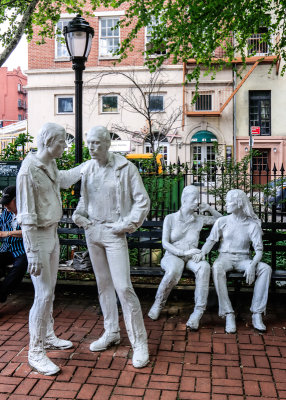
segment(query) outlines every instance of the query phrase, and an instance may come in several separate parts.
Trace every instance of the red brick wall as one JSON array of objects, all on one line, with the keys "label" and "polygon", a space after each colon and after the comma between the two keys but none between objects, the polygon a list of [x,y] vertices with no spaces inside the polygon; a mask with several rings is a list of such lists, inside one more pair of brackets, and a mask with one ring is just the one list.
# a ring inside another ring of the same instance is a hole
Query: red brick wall
[{"label": "red brick wall", "polygon": [[[37,35],[39,28],[35,26],[34,31],[34,39],[29,43],[28,50],[28,69],[40,69],[71,68],[71,63],[68,61],[55,61],[55,39],[51,39],[47,38],[45,45],[37,45],[36,43],[39,39]],[[112,66],[115,60],[99,60],[98,56],[99,38],[99,17],[84,17],[95,30],[91,50],[86,67],[106,66]],[[144,56],[141,54],[144,49],[145,41],[145,33],[144,28],[139,34],[137,39],[133,41],[134,46],[134,50],[129,53],[128,57],[121,62],[120,65],[135,65],[139,66],[144,64]],[[130,31],[130,27],[128,28],[120,29],[120,39],[123,40],[127,37]],[[99,7],[96,11],[115,11],[112,7],[107,8],[103,7]],[[119,9],[123,10],[129,6],[126,4]]]}]

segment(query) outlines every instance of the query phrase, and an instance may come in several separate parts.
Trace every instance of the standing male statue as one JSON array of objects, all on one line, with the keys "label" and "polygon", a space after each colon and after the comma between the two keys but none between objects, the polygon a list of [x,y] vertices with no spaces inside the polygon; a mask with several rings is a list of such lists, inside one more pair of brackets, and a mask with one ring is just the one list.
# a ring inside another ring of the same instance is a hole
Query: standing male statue
[{"label": "standing male statue", "polygon": [[[209,236],[202,249],[201,254],[196,254],[194,257],[197,261],[204,257],[212,248],[216,242],[220,242],[219,252],[219,256],[214,263],[213,268],[213,279],[218,297],[219,305],[219,316],[226,318],[225,332],[230,333],[236,333],[236,328],[235,315],[228,294],[226,279],[226,273],[234,269],[244,273],[247,284],[252,284],[256,278],[251,308],[252,316],[252,323],[255,329],[265,332],[266,328],[262,320],[262,315],[266,310],[271,273],[271,267],[265,263],[261,262],[263,251],[262,233],[260,220],[254,213],[252,206],[247,196],[242,190],[236,189],[228,191],[226,198],[226,208],[229,215],[218,219],[215,223]],[[250,258],[250,245],[251,243],[255,253],[254,258]]]},{"label": "standing male statue", "polygon": [[73,215],[74,222],[85,229],[86,240],[97,283],[100,303],[104,318],[105,333],[90,345],[90,351],[102,351],[113,344],[119,344],[120,338],[116,290],[121,304],[128,336],[133,349],[133,355],[132,362],[134,367],[139,368],[144,367],[149,361],[147,337],[140,305],[131,283],[128,248],[125,234],[133,232],[142,224],[149,210],[149,198],[144,187],[140,176],[136,167],[124,157],[109,152],[110,142],[110,134],[104,126],[97,126],[90,129],[87,136],[87,144],[92,159],[84,167],[82,177],[81,197],[76,210]]},{"label": "standing male statue", "polygon": [[41,374],[48,375],[56,374],[61,369],[47,357],[45,349],[66,349],[72,347],[72,342],[57,338],[54,332],[53,323],[53,309],[54,291],[56,283],[59,259],[59,242],[57,234],[57,227],[62,215],[62,206],[60,192],[60,188],[67,188],[80,179],[80,166],[68,171],[58,171],[55,159],[61,157],[65,147],[66,132],[62,126],[54,123],[47,123],[42,126],[38,135],[38,150],[36,154],[30,153],[23,162],[17,177],[17,219],[22,229],[24,244],[28,260],[28,267],[34,287],[35,293],[34,302],[29,315],[29,325],[30,341],[28,359],[30,366]]},{"label": "standing male statue", "polygon": [[200,208],[200,212],[208,211],[212,216],[198,215],[194,214],[198,208],[199,194],[197,187],[191,185],[184,188],[181,199],[182,206],[178,212],[166,216],[163,225],[162,246],[166,251],[164,256],[161,261],[161,266],[165,273],[156,294],[155,301],[148,314],[151,319],[156,320],[159,316],[173,287],[178,283],[183,273],[184,267],[194,273],[196,285],[195,292],[195,305],[194,310],[186,324],[190,328],[194,330],[198,329],[200,320],[206,307],[209,289],[210,267],[208,261],[199,261],[197,264],[193,259],[193,255],[200,252],[198,245],[201,229],[206,225],[213,225],[217,218],[221,217],[221,214],[207,204],[201,204]]}]

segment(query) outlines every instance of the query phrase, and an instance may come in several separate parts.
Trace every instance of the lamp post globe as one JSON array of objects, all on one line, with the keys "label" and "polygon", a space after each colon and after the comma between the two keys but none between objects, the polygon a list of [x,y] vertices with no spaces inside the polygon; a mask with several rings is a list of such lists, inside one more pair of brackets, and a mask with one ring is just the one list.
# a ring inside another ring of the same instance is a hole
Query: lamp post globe
[{"label": "lamp post globe", "polygon": [[[64,27],[63,32],[68,52],[70,56],[70,60],[72,61],[72,67],[75,72],[75,163],[77,164],[82,162],[82,87],[83,83],[82,78],[82,72],[85,68],[85,63],[87,60],[91,47],[92,39],[94,35],[94,30],[85,19],[78,15],[70,21],[67,26]],[[79,192],[75,194],[79,196]]]}]

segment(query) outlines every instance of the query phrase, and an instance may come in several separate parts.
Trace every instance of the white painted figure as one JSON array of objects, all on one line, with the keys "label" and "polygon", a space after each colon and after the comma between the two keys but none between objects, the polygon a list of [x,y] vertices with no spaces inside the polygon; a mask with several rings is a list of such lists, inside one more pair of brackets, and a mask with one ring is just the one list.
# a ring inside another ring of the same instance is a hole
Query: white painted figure
[{"label": "white painted figure", "polygon": [[56,165],[55,158],[61,157],[65,147],[66,132],[64,128],[54,123],[47,123],[42,126],[38,135],[38,150],[36,154],[29,153],[23,162],[17,178],[17,219],[22,229],[24,244],[28,260],[28,267],[34,287],[35,293],[34,302],[29,315],[29,325],[30,341],[28,359],[30,366],[41,374],[52,375],[60,371],[60,368],[51,361],[46,354],[46,349],[66,349],[72,347],[72,342],[57,338],[54,332],[53,309],[54,291],[56,283],[59,260],[59,243],[57,233],[58,222],[62,215],[62,206],[60,194],[60,188],[67,188],[80,179],[80,166],[68,171],[59,171]]},{"label": "white painted figure", "polygon": [[[212,270],[214,283],[218,297],[219,305],[219,316],[226,318],[225,332],[230,333],[236,333],[236,328],[235,315],[228,294],[226,278],[226,273],[234,269],[244,273],[247,284],[252,284],[256,277],[252,302],[250,309],[252,313],[252,321],[254,328],[262,332],[266,330],[265,326],[262,319],[262,315],[266,310],[269,286],[271,277],[271,267],[261,261],[263,250],[261,222],[254,213],[252,206],[247,196],[242,190],[236,189],[228,191],[226,198],[226,207],[229,215],[218,219],[214,225],[210,234],[202,249],[201,253],[194,256],[198,261],[204,257],[212,248],[216,242],[220,242],[219,252],[219,256],[214,263]],[[250,244],[252,244],[255,254],[253,258],[250,257]]]},{"label": "white painted figure", "polygon": [[199,236],[202,228],[206,225],[213,225],[217,218],[221,217],[221,214],[207,204],[201,204],[199,208],[200,213],[207,211],[211,216],[196,214],[198,208],[199,194],[197,187],[191,185],[184,188],[181,200],[182,205],[179,211],[175,213],[167,215],[164,221],[163,228],[162,243],[163,247],[166,251],[164,256],[161,261],[161,266],[165,273],[156,294],[155,301],[148,314],[151,319],[155,320],[159,318],[160,313],[163,308],[172,289],[179,281],[185,267],[194,273],[196,285],[195,292],[195,305],[194,310],[187,323],[188,327],[195,330],[198,329],[200,320],[206,307],[209,288],[210,266],[208,262],[204,260],[195,263],[193,256],[197,253],[201,253],[198,249]]},{"label": "white painted figure", "polygon": [[127,331],[133,350],[133,366],[137,368],[144,367],[149,361],[147,337],[140,305],[131,283],[128,248],[126,238],[126,233],[134,232],[143,222],[149,210],[150,202],[137,168],[124,157],[109,152],[110,142],[110,134],[104,126],[97,126],[90,129],[87,136],[87,143],[91,158],[83,170],[82,178],[81,197],[76,210],[73,215],[74,222],[85,229],[86,240],[97,283],[100,303],[104,318],[104,334],[90,345],[90,351],[102,351],[112,345],[120,343],[120,335],[116,291],[120,301]]}]

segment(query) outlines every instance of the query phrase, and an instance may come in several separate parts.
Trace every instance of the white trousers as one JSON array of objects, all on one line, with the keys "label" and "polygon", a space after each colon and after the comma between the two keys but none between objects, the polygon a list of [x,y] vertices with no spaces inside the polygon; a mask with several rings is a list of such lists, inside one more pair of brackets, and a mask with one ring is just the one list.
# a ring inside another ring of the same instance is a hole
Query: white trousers
[{"label": "white trousers", "polygon": [[[230,301],[227,288],[226,273],[232,270],[236,270],[240,272],[244,272],[246,268],[252,261],[247,255],[242,255],[227,253],[220,253],[212,268],[213,272],[213,279],[218,297],[219,307],[219,316],[224,316],[228,313],[234,312]],[[250,311],[253,313],[265,313],[268,297],[268,292],[272,271],[270,266],[263,262],[259,262],[256,267],[256,279],[254,287],[254,291]]]},{"label": "white trousers", "polygon": [[130,269],[128,248],[125,235],[116,235],[111,233],[111,229],[102,224],[96,224],[86,230],[85,232],[89,253],[97,283],[100,304],[103,314],[105,331],[110,332],[119,332],[119,323],[117,302],[115,291],[116,291],[121,304],[122,309],[127,332],[132,347],[147,341],[147,334],[145,328],[140,304],[131,282],[130,275]]},{"label": "white trousers", "polygon": [[187,270],[192,271],[195,275],[195,292],[194,296],[195,304],[195,309],[202,311],[204,311],[206,307],[209,289],[210,269],[210,265],[205,261],[201,261],[196,263],[190,259],[189,260],[173,255],[168,252],[167,251],[161,261],[161,266],[165,273],[163,278],[158,288],[155,299],[163,308],[172,289],[179,281],[182,275],[185,265]]},{"label": "white trousers", "polygon": [[35,292],[33,305],[30,311],[29,318],[30,346],[30,352],[36,347],[39,351],[43,350],[45,338],[49,335],[53,334],[53,317],[52,319],[54,295],[59,262],[59,242],[57,232],[57,224],[55,224],[48,228],[38,229],[39,257],[42,264],[41,274],[38,276],[31,276]]}]

